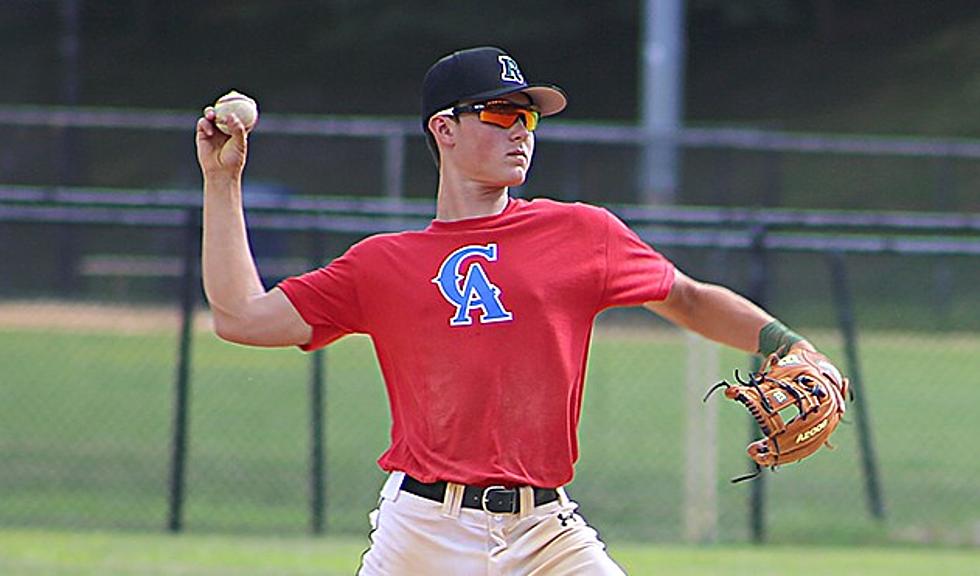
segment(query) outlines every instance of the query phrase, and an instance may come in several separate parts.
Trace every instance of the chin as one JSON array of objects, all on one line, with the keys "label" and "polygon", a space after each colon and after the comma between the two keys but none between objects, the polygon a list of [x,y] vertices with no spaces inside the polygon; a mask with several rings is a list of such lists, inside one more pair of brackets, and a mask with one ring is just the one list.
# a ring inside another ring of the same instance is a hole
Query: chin
[{"label": "chin", "polygon": [[486,173],[479,180],[494,187],[514,187],[523,185],[526,179],[527,171],[522,167],[510,167],[509,169],[501,170],[496,170],[491,173]]},{"label": "chin", "polygon": [[522,169],[511,174],[511,176],[505,184],[506,186],[510,187],[514,187],[523,185],[526,180],[526,172]]}]

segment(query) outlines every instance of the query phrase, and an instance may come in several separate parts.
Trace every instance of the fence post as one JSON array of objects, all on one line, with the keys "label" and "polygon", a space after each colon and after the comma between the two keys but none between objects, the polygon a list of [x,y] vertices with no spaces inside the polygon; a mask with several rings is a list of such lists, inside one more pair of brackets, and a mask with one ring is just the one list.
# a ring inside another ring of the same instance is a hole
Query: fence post
[{"label": "fence post", "polygon": [[[757,224],[752,231],[752,245],[750,253],[750,282],[749,297],[760,306],[766,307],[768,302],[768,258],[764,244],[767,233],[766,227],[762,224]],[[761,473],[751,483],[751,487],[749,503],[749,523],[750,535],[752,542],[757,544],[764,543],[766,539],[765,510],[765,497],[766,475]],[[758,435],[758,424],[750,417],[750,442],[755,441]],[[758,371],[761,366],[761,360],[754,355],[751,359],[751,371]],[[753,463],[752,470],[756,468]]]},{"label": "fence post", "polygon": [[765,181],[762,188],[765,206],[770,207],[776,207],[782,205],[782,190],[783,170],[782,153],[778,151],[773,151],[763,156],[763,160],[764,164],[763,169]]},{"label": "fence post", "polygon": [[685,389],[685,415],[684,434],[685,450],[684,497],[684,540],[689,543],[702,544],[714,543],[717,539],[718,505],[717,476],[717,404],[702,402],[706,384],[717,380],[719,361],[719,345],[690,332],[687,335],[687,363]]},{"label": "fence post", "polygon": [[383,174],[384,180],[383,184],[385,196],[390,199],[401,199],[404,195],[404,172],[406,143],[404,134],[400,133],[387,134],[384,140],[384,158],[383,163],[384,169]]},{"label": "fence post", "polygon": [[[83,37],[80,33],[82,5],[81,0],[61,0],[59,10],[60,26],[59,51],[61,59],[61,97],[59,103],[63,106],[73,106],[78,105],[80,69],[80,57]],[[59,286],[63,296],[76,297],[81,284],[77,274],[79,256],[79,232],[75,226],[60,226],[56,233],[58,246]],[[61,184],[76,185],[78,153],[76,129],[70,126],[60,126],[53,129],[58,145],[58,177]]]},{"label": "fence post", "polygon": [[170,473],[168,529],[172,532],[181,532],[183,525],[184,487],[186,474],[186,449],[188,438],[188,412],[190,365],[190,358],[195,294],[198,284],[197,264],[198,260],[197,248],[200,244],[200,211],[196,208],[190,208],[185,211],[186,216],[184,229],[183,268],[180,289],[181,319],[175,387]]},{"label": "fence post", "polygon": [[323,413],[324,363],[326,359],[323,348],[312,353],[311,358],[310,388],[311,416],[310,492],[311,520],[311,531],[315,534],[323,534],[325,530],[325,517],[326,501],[324,491],[325,484],[324,447],[324,417]]},{"label": "fence post", "polygon": [[[310,461],[310,526],[313,534],[323,534],[325,530],[326,504],[325,489],[324,396],[325,367],[326,355],[324,349],[318,349],[311,354],[310,385],[310,422],[311,426]],[[323,251],[323,232],[313,233],[312,259],[311,267],[321,267],[324,256]]]},{"label": "fence post", "polygon": [[[951,304],[953,300],[953,272],[947,257],[938,254],[933,265],[933,286],[934,296],[931,301],[936,308],[936,317],[940,323],[949,321],[952,310]],[[936,158],[936,181],[934,199],[935,208],[940,211],[956,211],[956,204],[953,200],[955,193],[956,177],[952,158],[946,155]]]},{"label": "fence post", "polygon": [[853,404],[860,448],[869,508],[873,517],[880,520],[884,519],[885,511],[876,460],[876,455],[871,436],[867,404],[867,397],[862,386],[863,382],[858,359],[854,317],[843,255],[839,252],[833,252],[828,255],[833,281],[833,288],[837,305],[839,325],[843,336],[850,385],[856,400]]}]

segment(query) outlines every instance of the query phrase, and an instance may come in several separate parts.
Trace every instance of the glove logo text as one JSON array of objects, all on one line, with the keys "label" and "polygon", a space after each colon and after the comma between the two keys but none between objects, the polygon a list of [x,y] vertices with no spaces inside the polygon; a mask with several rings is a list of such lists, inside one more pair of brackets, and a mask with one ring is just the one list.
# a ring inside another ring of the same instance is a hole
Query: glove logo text
[{"label": "glove logo text", "polygon": [[812,428],[803,432],[798,435],[796,439],[796,443],[800,443],[809,439],[818,434],[827,427],[828,423],[828,419],[825,419]]},{"label": "glove logo text", "polygon": [[795,354],[788,354],[777,362],[777,366],[782,367],[801,363],[801,359]]}]

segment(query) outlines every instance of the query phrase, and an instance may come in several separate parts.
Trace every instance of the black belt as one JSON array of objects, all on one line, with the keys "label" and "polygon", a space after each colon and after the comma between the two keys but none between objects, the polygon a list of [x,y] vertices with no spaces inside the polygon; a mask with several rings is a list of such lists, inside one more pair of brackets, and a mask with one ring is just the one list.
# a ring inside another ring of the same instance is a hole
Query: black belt
[{"label": "black belt", "polygon": [[[468,485],[464,487],[462,503],[463,507],[483,510],[490,513],[520,513],[520,490],[516,488],[506,488],[502,486],[479,487]],[[423,483],[406,474],[401,485],[401,490],[432,500],[440,502],[444,500],[448,482],[440,481],[429,483]],[[556,489],[534,488],[534,506],[540,506],[558,500],[559,496]]]}]

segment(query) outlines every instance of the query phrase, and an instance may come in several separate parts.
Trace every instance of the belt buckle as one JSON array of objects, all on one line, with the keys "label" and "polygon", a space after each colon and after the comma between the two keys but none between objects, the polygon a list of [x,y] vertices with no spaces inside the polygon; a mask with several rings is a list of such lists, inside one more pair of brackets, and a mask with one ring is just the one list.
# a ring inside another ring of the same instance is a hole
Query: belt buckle
[{"label": "belt buckle", "polygon": [[[493,514],[516,513],[516,489],[509,489],[500,485],[494,485],[483,489],[481,496],[481,507],[483,511],[489,514]],[[502,491],[511,493],[512,497],[510,510],[500,511],[490,510],[488,507],[489,498],[491,497],[491,492],[499,492]]]}]

